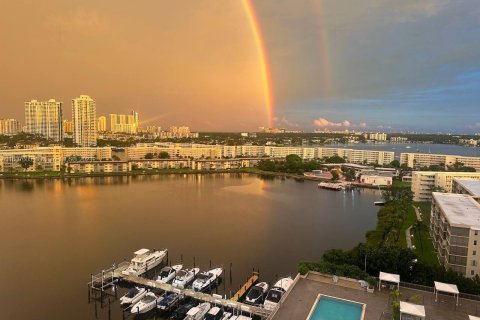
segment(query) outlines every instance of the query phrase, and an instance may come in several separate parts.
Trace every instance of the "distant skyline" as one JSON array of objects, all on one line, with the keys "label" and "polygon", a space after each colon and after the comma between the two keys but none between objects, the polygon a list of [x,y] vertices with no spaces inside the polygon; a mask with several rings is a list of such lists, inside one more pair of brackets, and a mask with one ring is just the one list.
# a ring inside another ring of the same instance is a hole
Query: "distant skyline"
[{"label": "distant skyline", "polygon": [[141,125],[189,125],[194,131],[248,131],[271,125],[288,129],[311,131],[316,129],[382,131],[406,131],[468,133],[480,132],[480,7],[475,0],[336,1],[332,0],[229,0],[164,1],[148,0],[133,5],[128,1],[87,1],[75,2],[57,0],[33,1],[20,0],[4,2],[0,16],[4,28],[0,28],[0,88],[0,118],[17,118],[24,124],[24,102],[32,99],[45,100],[53,98],[63,103],[65,119],[71,119],[71,99],[84,94],[91,96],[97,103],[97,114],[139,112]]}]

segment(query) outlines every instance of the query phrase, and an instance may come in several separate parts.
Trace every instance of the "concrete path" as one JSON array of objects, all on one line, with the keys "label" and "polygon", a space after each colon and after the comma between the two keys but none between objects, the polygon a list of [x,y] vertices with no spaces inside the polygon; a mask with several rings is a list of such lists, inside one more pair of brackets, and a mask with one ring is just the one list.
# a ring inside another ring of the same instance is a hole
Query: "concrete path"
[{"label": "concrete path", "polygon": [[414,207],[416,215],[418,221],[422,221],[422,216],[421,212],[420,212],[418,207],[415,207],[413,204],[412,206]]},{"label": "concrete path", "polygon": [[412,227],[411,225],[410,227],[406,229],[405,233],[406,239],[407,248],[412,248],[412,241],[410,231]]}]

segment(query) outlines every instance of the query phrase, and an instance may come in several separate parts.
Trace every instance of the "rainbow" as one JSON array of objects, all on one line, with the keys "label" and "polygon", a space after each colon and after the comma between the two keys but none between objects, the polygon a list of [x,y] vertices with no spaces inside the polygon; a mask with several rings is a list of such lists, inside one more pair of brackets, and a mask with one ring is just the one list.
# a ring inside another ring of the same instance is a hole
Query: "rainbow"
[{"label": "rainbow", "polygon": [[328,45],[329,41],[324,19],[322,15],[325,12],[323,0],[312,0],[310,1],[313,14],[316,16],[315,22],[316,21],[319,32],[319,41],[320,59],[322,71],[321,72],[321,81],[323,89],[323,94],[326,96],[332,96],[333,92],[333,88],[331,72],[330,66],[331,62],[330,54]]},{"label": "rainbow", "polygon": [[272,84],[271,77],[270,68],[266,51],[265,42],[260,29],[259,22],[257,17],[251,0],[242,0],[243,5],[250,27],[252,31],[259,60],[259,63],[262,75],[262,79],[264,94],[265,106],[268,119],[268,123],[269,127],[273,127],[274,115],[274,109],[273,111],[274,101],[272,91]]}]

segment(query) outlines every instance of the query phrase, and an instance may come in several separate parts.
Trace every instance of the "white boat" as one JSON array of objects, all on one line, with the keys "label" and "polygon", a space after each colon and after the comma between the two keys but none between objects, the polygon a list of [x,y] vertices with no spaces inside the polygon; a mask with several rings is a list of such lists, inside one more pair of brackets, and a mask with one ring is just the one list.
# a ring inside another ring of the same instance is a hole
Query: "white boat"
[{"label": "white boat", "polygon": [[277,281],[273,287],[272,287],[268,293],[266,298],[265,299],[264,305],[265,309],[270,310],[274,310],[280,301],[282,297],[285,293],[290,288],[293,283],[293,281],[290,276],[287,278],[283,278]]},{"label": "white boat", "polygon": [[145,288],[137,287],[135,287],[130,290],[123,296],[120,299],[120,304],[134,304],[136,303],[146,295],[147,291]]},{"label": "white boat", "polygon": [[387,203],[386,202],[381,200],[382,201],[376,201],[375,200],[374,205],[379,206],[383,206]]},{"label": "white boat", "polygon": [[136,256],[131,260],[130,264],[122,273],[126,275],[133,275],[137,276],[142,274],[155,267],[160,264],[163,260],[167,253],[166,249],[161,251],[157,250],[152,252],[148,249],[141,249],[133,253]]},{"label": "white boat", "polygon": [[334,183],[320,182],[318,185],[319,189],[320,188],[337,191],[345,190],[345,186],[342,184],[338,183]]},{"label": "white boat", "polygon": [[252,305],[257,305],[262,303],[265,296],[268,290],[269,286],[266,282],[260,282],[251,288],[247,294],[245,299],[245,303]]},{"label": "white boat", "polygon": [[204,317],[209,310],[211,306],[210,303],[203,303],[199,305],[195,307],[194,307],[188,311],[186,316],[183,320],[199,320],[204,319]]},{"label": "white boat", "polygon": [[181,270],[183,266],[181,265],[176,265],[172,266],[167,266],[163,268],[160,272],[159,276],[157,277],[156,281],[162,283],[167,283],[174,279],[177,273]]},{"label": "white boat", "polygon": [[204,320],[225,320],[229,318],[230,318],[231,314],[232,313],[224,312],[221,308],[214,306],[216,307],[211,308],[205,316]]},{"label": "white boat", "polygon": [[234,315],[227,320],[252,320],[252,318],[250,317],[245,316],[241,315],[237,316],[238,315]]},{"label": "white boat", "polygon": [[164,298],[162,297],[158,297],[152,292],[148,292],[141,300],[132,306],[131,311],[132,314],[142,314],[147,313],[147,312],[156,308],[157,304],[161,298],[162,299]]},{"label": "white boat", "polygon": [[174,287],[182,288],[186,288],[187,285],[192,281],[193,281],[196,276],[200,271],[200,269],[198,268],[194,268],[190,269],[186,269],[178,271],[172,283]]},{"label": "white boat", "polygon": [[192,285],[193,290],[198,291],[203,291],[213,285],[218,279],[221,275],[223,271],[222,268],[215,268],[208,271],[199,274],[195,280]]}]

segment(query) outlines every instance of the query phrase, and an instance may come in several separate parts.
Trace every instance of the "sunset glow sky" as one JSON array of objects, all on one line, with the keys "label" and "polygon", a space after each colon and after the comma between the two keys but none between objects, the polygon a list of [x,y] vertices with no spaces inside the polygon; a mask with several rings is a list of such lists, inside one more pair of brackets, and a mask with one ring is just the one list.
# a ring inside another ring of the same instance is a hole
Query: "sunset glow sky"
[{"label": "sunset glow sky", "polygon": [[0,17],[2,25],[0,29],[0,118],[17,118],[23,122],[23,102],[32,99],[44,100],[52,98],[63,101],[66,118],[70,118],[70,100],[82,94],[88,94],[97,101],[97,114],[126,113],[133,109],[139,112],[142,125],[188,125],[195,131],[238,131],[255,130],[260,126],[274,126],[307,131],[320,128],[391,131],[412,130],[434,132],[480,132],[480,6],[476,0],[401,0],[368,0],[358,1],[336,0],[216,0],[74,1],[54,0],[32,1],[3,1]]}]

